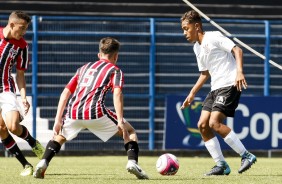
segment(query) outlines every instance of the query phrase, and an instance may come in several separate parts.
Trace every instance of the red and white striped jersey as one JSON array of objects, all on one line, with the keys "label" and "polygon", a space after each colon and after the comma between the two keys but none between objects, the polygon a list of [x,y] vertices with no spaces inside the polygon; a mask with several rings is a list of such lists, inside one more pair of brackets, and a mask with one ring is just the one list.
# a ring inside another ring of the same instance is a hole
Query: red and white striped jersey
[{"label": "red and white striped jersey", "polygon": [[93,119],[97,119],[109,113],[104,103],[105,98],[108,91],[117,88],[122,88],[124,80],[123,72],[115,65],[104,59],[95,62],[91,62],[86,64],[78,69],[75,75],[74,75],[66,86],[73,94],[69,102],[66,116],[72,119],[82,119],[86,120]]},{"label": "red and white striped jersey", "polygon": [[0,93],[5,92],[11,92],[15,93],[16,91],[15,83],[13,78],[11,74],[13,65],[16,63],[16,68],[19,70],[26,70],[28,66],[29,61],[28,58],[28,45],[24,39],[22,37],[20,40],[12,39],[6,39],[3,34],[3,28],[0,28],[0,54],[1,52],[0,61]]}]

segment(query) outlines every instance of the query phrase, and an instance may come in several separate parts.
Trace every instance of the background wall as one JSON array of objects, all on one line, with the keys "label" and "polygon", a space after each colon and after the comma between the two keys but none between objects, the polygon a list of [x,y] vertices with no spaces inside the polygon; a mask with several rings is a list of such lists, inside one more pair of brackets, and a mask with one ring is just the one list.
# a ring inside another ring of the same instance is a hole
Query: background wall
[{"label": "background wall", "polygon": [[[73,0],[63,0],[59,1],[53,0],[40,1],[36,0],[22,1],[14,0],[4,1],[6,0],[0,1],[1,13],[9,13],[13,10],[19,9],[27,11],[31,14],[42,15],[84,15],[107,16],[118,16],[167,17],[179,17],[190,8],[181,0],[102,0],[83,0],[79,1]],[[282,2],[278,0],[258,0],[254,1],[238,0],[234,1],[218,0],[211,1],[209,0],[192,0],[189,2],[193,3],[205,13],[212,18],[228,18],[251,19],[282,19]]]},{"label": "background wall", "polygon": [[[162,1],[162,5],[155,0],[138,2],[114,1],[102,1],[98,2],[84,1],[79,2],[73,1],[0,1],[1,12],[8,14],[13,10],[18,9],[24,10],[39,17],[38,60],[38,105],[41,117],[49,120],[49,130],[52,129],[57,104],[60,93],[77,68],[86,62],[96,60],[98,42],[101,37],[113,35],[121,41],[122,47],[118,64],[125,73],[125,115],[128,121],[132,123],[139,135],[141,149],[148,149],[149,121],[150,114],[148,104],[150,65],[149,61],[151,40],[150,35],[150,17],[160,17],[165,19],[160,19],[155,22],[156,34],[156,56],[155,70],[156,90],[154,123],[155,149],[163,149],[163,143],[165,112],[165,97],[169,94],[186,94],[197,80],[199,74],[191,44],[186,41],[182,34],[179,21],[179,17],[189,8],[182,2]],[[207,12],[211,18],[232,18],[218,23],[226,29],[259,52],[264,54],[265,44],[265,25],[263,21],[254,23],[248,22],[236,22],[236,17],[243,18],[255,18],[259,19],[276,18],[280,16],[275,10],[281,8],[280,4],[275,6],[263,4],[256,0],[257,5],[247,5],[242,0],[242,4],[223,4],[223,1],[217,1],[218,4],[209,4],[209,1],[194,2],[202,11]],[[245,96],[263,96],[264,82],[264,61],[244,49],[245,71],[249,86],[243,94]],[[71,142],[66,144],[66,150],[102,150],[123,149],[121,139],[114,139],[105,144],[85,130],[78,138]],[[273,60],[281,64],[281,22],[272,22],[271,27],[271,44],[270,55]],[[281,71],[271,65],[270,86],[270,95],[279,96],[282,90]],[[31,82],[32,80],[31,65],[27,74],[27,83],[28,93],[32,90]],[[30,46],[32,56],[32,25],[26,38]],[[198,95],[204,95],[211,89],[207,83],[201,90]],[[203,23],[206,30],[216,30],[209,23]],[[7,18],[2,18],[0,22],[1,27],[6,24]],[[250,12],[243,16],[245,9],[249,9],[245,13]],[[271,6],[274,11],[269,11]],[[277,16],[271,15],[276,12]],[[109,104],[112,99],[108,99]]]}]

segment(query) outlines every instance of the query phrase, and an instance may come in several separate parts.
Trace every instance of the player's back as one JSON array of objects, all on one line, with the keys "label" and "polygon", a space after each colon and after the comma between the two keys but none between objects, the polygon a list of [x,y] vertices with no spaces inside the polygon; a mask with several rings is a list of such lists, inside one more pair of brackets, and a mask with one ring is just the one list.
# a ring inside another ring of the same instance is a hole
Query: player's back
[{"label": "player's back", "polygon": [[123,81],[123,77],[122,73],[119,68],[115,65],[109,62],[108,60],[103,59],[98,61],[88,63],[78,69],[76,74],[72,80],[76,80],[76,86],[73,97],[70,100],[68,109],[69,113],[69,117],[72,119],[96,119],[102,117],[104,114],[105,106],[104,102],[107,92],[115,86],[123,87],[120,81]]}]

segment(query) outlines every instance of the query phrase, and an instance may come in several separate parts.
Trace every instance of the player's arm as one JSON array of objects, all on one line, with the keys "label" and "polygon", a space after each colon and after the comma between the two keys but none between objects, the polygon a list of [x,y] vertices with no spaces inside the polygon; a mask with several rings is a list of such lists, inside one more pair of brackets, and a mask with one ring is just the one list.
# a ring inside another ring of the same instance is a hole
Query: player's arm
[{"label": "player's arm", "polygon": [[243,53],[242,49],[237,46],[235,46],[234,48],[233,46],[232,52],[235,58],[237,67],[237,74],[235,84],[237,88],[238,91],[242,91],[242,87],[247,88],[247,83],[244,75],[243,68]]},{"label": "player's arm", "polygon": [[78,84],[77,82],[78,80],[78,70],[76,73],[71,79],[64,89],[60,96],[59,102],[58,104],[57,111],[55,119],[54,128],[53,126],[53,131],[55,135],[59,134],[59,133],[61,129],[62,124],[62,120],[63,114],[69,98],[74,92]]},{"label": "player's arm", "polygon": [[70,97],[72,93],[71,92],[68,88],[65,88],[61,94],[60,97],[58,105],[55,119],[55,123],[53,129],[55,135],[58,135],[61,129],[62,123],[62,119],[65,108],[69,98]]},{"label": "player's arm", "polygon": [[27,102],[26,93],[26,85],[25,76],[25,72],[26,71],[22,70],[17,69],[16,72],[16,81],[21,97],[22,102],[24,107],[24,113],[26,114],[28,111],[30,107],[30,105],[28,101]]},{"label": "player's arm", "polygon": [[114,105],[118,121],[121,122],[123,121],[123,94],[121,88],[114,88],[113,95]]},{"label": "player's arm", "polygon": [[122,131],[124,141],[126,141],[126,142],[130,140],[129,138],[129,134],[125,127],[123,119],[123,96],[122,89],[117,87],[118,88],[114,88],[113,93],[113,101],[116,114],[117,115],[118,125],[119,130]]},{"label": "player's arm", "polygon": [[210,76],[209,72],[208,71],[208,70],[204,71],[201,71],[200,75],[196,83],[193,87],[183,103],[181,107],[181,109],[183,109],[189,106],[194,99],[194,98],[197,93],[202,87],[208,79]]}]

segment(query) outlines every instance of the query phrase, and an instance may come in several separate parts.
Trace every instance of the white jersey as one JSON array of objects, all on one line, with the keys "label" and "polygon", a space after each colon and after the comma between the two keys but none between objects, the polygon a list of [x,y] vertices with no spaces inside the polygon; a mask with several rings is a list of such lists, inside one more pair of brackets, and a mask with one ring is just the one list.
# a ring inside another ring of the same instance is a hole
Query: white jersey
[{"label": "white jersey", "polygon": [[231,52],[235,44],[233,41],[228,38],[218,31],[209,31],[205,33],[201,45],[197,41],[194,45],[194,51],[196,55],[199,71],[209,71],[211,78],[211,89],[212,91],[223,87],[230,86],[235,84],[237,67],[236,69],[236,62],[234,57]]}]

